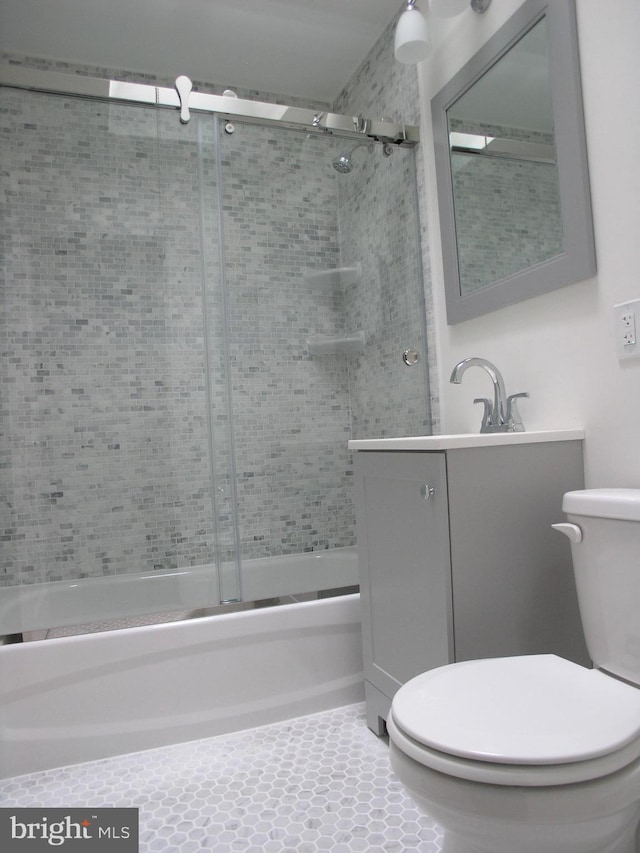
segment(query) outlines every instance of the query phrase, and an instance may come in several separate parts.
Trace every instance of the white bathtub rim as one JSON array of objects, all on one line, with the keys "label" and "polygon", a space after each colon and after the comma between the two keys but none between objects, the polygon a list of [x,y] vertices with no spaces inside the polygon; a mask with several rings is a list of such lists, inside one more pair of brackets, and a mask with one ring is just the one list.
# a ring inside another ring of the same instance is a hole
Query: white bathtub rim
[{"label": "white bathtub rim", "polygon": [[[109,631],[50,638],[32,641],[26,644],[11,644],[0,647],[0,657],[3,653],[18,654],[21,649],[39,648],[46,649],[65,645],[76,647],[82,644],[128,642],[137,636],[147,636],[151,638],[157,635],[171,637],[173,642],[178,641],[185,631],[203,633],[211,630],[220,635],[226,627],[231,627],[231,637],[254,636],[264,632],[258,624],[251,624],[264,621],[284,610],[292,616],[305,614],[314,617],[318,626],[323,624],[319,614],[321,610],[328,608],[336,601],[359,601],[361,595],[357,592],[320,599],[282,604],[262,608],[200,616],[193,618],[113,629]],[[308,622],[300,621],[300,625],[308,626]]]}]

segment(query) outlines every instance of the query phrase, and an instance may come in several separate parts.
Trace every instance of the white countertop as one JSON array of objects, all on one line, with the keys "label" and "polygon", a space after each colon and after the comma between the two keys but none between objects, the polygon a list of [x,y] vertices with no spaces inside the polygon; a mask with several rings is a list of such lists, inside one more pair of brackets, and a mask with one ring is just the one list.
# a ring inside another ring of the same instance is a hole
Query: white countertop
[{"label": "white countertop", "polygon": [[576,440],[584,439],[584,431],[580,429],[565,429],[561,430],[547,430],[513,433],[479,433],[368,439],[349,440],[348,445],[351,450],[387,450],[391,451],[402,450],[444,450],[448,449],[535,443]]}]

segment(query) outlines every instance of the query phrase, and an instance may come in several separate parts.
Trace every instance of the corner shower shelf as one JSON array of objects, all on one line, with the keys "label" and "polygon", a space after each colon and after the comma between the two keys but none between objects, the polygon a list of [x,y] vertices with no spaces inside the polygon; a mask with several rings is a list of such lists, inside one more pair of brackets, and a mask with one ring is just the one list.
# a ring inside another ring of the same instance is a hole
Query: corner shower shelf
[{"label": "corner shower shelf", "polygon": [[352,266],[338,267],[326,270],[312,271],[306,272],[304,275],[305,282],[315,285],[327,284],[331,285],[346,284],[351,284],[360,280],[362,272],[361,264],[358,263]]},{"label": "corner shower shelf", "polygon": [[310,337],[307,341],[307,349],[310,355],[320,355],[355,354],[364,352],[365,336],[363,331],[359,331],[350,335],[340,336],[333,336],[317,335]]}]

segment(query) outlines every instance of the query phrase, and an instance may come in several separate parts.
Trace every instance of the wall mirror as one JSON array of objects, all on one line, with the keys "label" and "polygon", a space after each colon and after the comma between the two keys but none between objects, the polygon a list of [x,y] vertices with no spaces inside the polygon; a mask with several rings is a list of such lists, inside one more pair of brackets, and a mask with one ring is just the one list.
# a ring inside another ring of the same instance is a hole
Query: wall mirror
[{"label": "wall mirror", "polygon": [[596,269],[584,128],[574,0],[526,0],[511,18],[432,100],[436,168],[448,323],[455,324],[594,275]]}]

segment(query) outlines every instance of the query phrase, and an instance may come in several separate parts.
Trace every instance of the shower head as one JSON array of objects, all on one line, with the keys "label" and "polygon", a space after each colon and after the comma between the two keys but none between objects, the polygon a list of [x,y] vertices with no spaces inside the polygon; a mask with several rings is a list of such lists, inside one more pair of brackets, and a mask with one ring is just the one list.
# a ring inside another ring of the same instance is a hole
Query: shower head
[{"label": "shower head", "polygon": [[352,169],[352,165],[350,155],[346,154],[347,155],[341,155],[333,160],[332,164],[334,169],[339,172],[343,174],[349,173]]},{"label": "shower head", "polygon": [[353,166],[351,158],[354,151],[359,147],[366,146],[370,152],[375,145],[371,142],[358,142],[350,149],[346,153],[339,156],[332,161],[333,168],[344,175],[352,171]]}]

